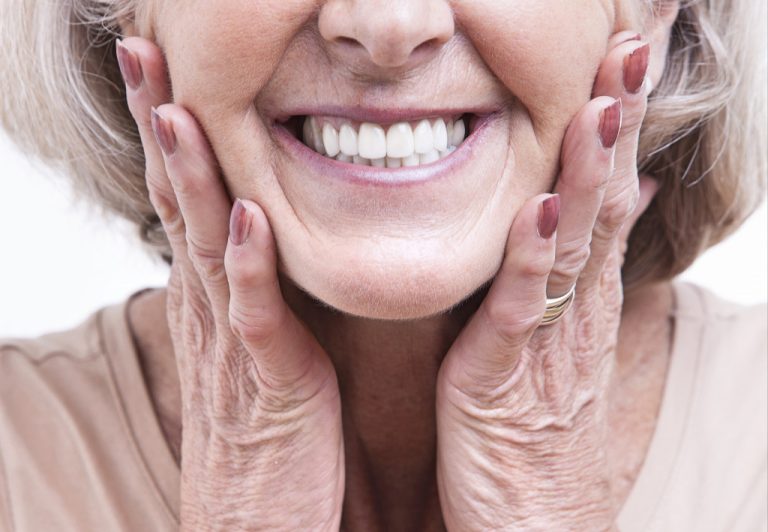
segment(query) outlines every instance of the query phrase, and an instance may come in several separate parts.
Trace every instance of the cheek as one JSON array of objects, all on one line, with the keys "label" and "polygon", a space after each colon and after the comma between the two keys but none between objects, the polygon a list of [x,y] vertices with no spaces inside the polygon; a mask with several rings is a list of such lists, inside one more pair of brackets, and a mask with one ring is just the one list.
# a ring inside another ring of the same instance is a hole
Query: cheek
[{"label": "cheek", "polygon": [[527,112],[540,144],[560,143],[568,123],[582,105],[590,99],[592,86],[599,65],[606,52],[606,46],[613,24],[612,5],[601,0],[544,0],[510,3],[497,0],[465,0],[457,3],[456,12],[474,45],[493,72],[520,102]]},{"label": "cheek", "polygon": [[[614,11],[610,0],[544,0],[512,3],[495,0],[461,0],[453,3],[456,18],[481,59],[522,105],[510,131],[512,145],[526,146],[533,134],[542,152],[556,155],[567,125],[580,107],[589,99],[594,78],[613,25]],[[267,146],[268,133],[251,114],[254,99],[273,77],[288,50],[296,47],[303,29],[317,12],[314,0],[229,0],[225,2],[206,0],[195,2],[194,8],[162,8],[158,14],[158,36],[166,54],[175,101],[191,110],[203,124],[218,153],[226,153],[239,164],[243,162],[227,139],[244,126],[243,120],[250,120],[249,129],[262,137],[257,144]]]},{"label": "cheek", "polygon": [[174,100],[195,112],[203,109],[213,112],[220,110],[244,110],[251,106],[255,95],[265,86],[280,62],[283,53],[296,34],[314,13],[315,3],[310,0],[263,0],[258,2],[239,0],[208,0],[195,2],[195,8],[169,9],[159,15],[159,26],[168,31],[160,32],[173,85]]},{"label": "cheek", "polygon": [[[238,0],[207,0],[195,2],[194,8],[166,9],[158,14],[158,40],[165,53],[172,85],[174,102],[184,106],[200,121],[215,153],[226,156],[220,160],[224,168],[263,168],[263,164],[253,165],[251,161],[270,161],[268,130],[253,112],[254,99],[269,82],[295,38],[315,13],[315,2],[311,0],[262,0],[258,2]],[[233,196],[249,196],[235,186],[224,176]],[[249,180],[263,185],[266,191],[272,190],[268,182]],[[245,129],[251,133],[245,144],[242,133]]]}]

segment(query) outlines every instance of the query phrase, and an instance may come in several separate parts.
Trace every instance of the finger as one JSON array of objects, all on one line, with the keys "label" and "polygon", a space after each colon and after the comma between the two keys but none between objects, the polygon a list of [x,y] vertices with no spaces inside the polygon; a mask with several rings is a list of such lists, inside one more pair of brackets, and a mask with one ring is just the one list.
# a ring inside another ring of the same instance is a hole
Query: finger
[{"label": "finger", "polygon": [[[131,37],[117,42],[117,55],[120,68],[126,83],[126,97],[129,109],[137,125],[145,157],[145,177],[149,198],[160,219],[172,250],[172,263],[171,278],[179,276],[178,282],[182,292],[197,303],[196,308],[205,309],[208,303],[196,271],[187,258],[186,227],[174,191],[167,174],[164,158],[153,126],[152,109],[170,100],[170,91],[164,57],[160,49],[153,43],[143,38]],[[204,323],[208,321],[206,311],[202,316]]]},{"label": "finger", "polygon": [[609,51],[613,49],[619,45],[631,41],[638,41],[642,40],[642,35],[636,31],[632,30],[623,30],[625,31],[618,32],[614,34],[610,37],[608,42],[607,49]]},{"label": "finger", "polygon": [[280,289],[277,273],[277,263],[275,242],[266,216],[257,204],[248,200],[236,200],[232,210],[230,235],[225,254],[225,264],[230,293],[229,310],[229,320],[233,333],[246,347],[253,356],[258,370],[258,381],[267,389],[282,395],[288,390],[296,398],[307,398],[318,392],[326,379],[335,377],[335,371],[307,330],[294,316],[285,302]]},{"label": "finger", "polygon": [[594,85],[593,97],[608,96],[622,100],[623,117],[622,126],[617,143],[616,164],[617,170],[622,171],[626,169],[632,170],[636,168],[637,144],[637,135],[645,115],[647,104],[647,96],[651,88],[649,79],[646,75],[650,58],[650,44],[646,42],[631,40],[617,46],[608,53],[601,65]]},{"label": "finger", "polygon": [[158,214],[172,249],[174,266],[182,272],[183,284],[198,292],[202,290],[191,265],[186,259],[186,230],[175,195],[166,171],[164,159],[152,125],[152,108],[168,101],[170,97],[165,64],[162,53],[154,43],[138,37],[132,37],[117,42],[117,55],[120,68],[126,83],[126,97],[129,109],[137,125],[145,158],[145,177],[150,201]]},{"label": "finger", "polygon": [[556,231],[560,209],[560,198],[556,195],[540,195],[525,203],[516,218],[509,234],[504,261],[483,303],[462,332],[444,361],[440,371],[446,374],[440,379],[467,393],[483,394],[495,390],[512,376],[523,348],[539,325],[545,309],[547,280],[555,258]]},{"label": "finger", "polygon": [[226,319],[229,302],[229,295],[224,264],[224,257],[229,231],[229,220],[231,204],[211,148],[194,117],[183,107],[173,104],[166,104],[152,110],[152,122],[164,159],[164,165],[184,222],[187,254],[201,281],[212,307],[215,318]]},{"label": "finger", "polygon": [[[186,229],[174,192],[167,175],[164,160],[152,126],[151,112],[154,106],[158,106],[168,101],[170,97],[164,59],[158,47],[145,39],[133,37],[117,42],[117,55],[120,69],[126,83],[126,97],[129,109],[137,125],[144,153],[146,183],[150,200],[161,221],[172,250],[173,261],[169,281],[169,293],[168,309],[169,317],[181,323],[196,323],[195,327],[190,329],[197,345],[202,345],[211,338],[212,325],[204,292],[194,268],[186,258]],[[189,370],[194,368],[186,363],[185,357],[175,357],[181,375],[187,375]],[[190,382],[195,382],[199,376],[192,374]],[[181,305],[182,297],[188,304]],[[196,319],[188,319],[192,313]]]},{"label": "finger", "polygon": [[637,172],[637,159],[639,132],[647,107],[647,96],[650,89],[647,73],[650,50],[649,44],[639,41],[630,41],[618,46],[607,55],[600,69],[595,85],[595,92],[621,98],[623,113],[622,124],[617,141],[614,162],[615,168],[607,187],[604,200],[599,211],[592,237],[591,257],[585,271],[584,282],[596,282],[606,258],[617,248],[619,231],[635,209],[639,198],[639,188]]},{"label": "finger", "polygon": [[558,297],[568,292],[576,282],[589,257],[594,224],[603,200],[606,185],[613,169],[614,147],[621,123],[621,102],[607,97],[599,97],[586,104],[573,120],[564,138],[561,161],[561,172],[554,190],[561,196],[562,206],[555,262],[547,286],[548,297]]},{"label": "finger", "polygon": [[[188,258],[186,242],[186,226],[165,168],[165,162],[153,127],[152,108],[168,101],[170,94],[163,54],[153,42],[133,37],[117,42],[117,54],[121,72],[126,82],[126,97],[130,111],[138,127],[145,159],[145,177],[150,201],[158,214],[172,249],[173,260],[169,285],[176,285],[185,302],[182,306],[178,300],[172,305],[170,298],[168,311],[182,323],[195,323],[188,332],[193,335],[195,343],[202,346],[211,341],[215,323],[209,309],[209,304],[199,277]],[[180,372],[185,373],[188,369],[183,357],[176,357]]]},{"label": "finger", "polygon": [[171,211],[177,208],[172,188],[166,174],[163,157],[155,138],[151,123],[151,109],[170,100],[165,64],[161,51],[153,43],[141,38],[131,37],[118,42],[116,47],[119,65],[126,83],[126,97],[129,109],[137,125],[145,157],[145,173],[151,200],[161,219],[173,216]]}]

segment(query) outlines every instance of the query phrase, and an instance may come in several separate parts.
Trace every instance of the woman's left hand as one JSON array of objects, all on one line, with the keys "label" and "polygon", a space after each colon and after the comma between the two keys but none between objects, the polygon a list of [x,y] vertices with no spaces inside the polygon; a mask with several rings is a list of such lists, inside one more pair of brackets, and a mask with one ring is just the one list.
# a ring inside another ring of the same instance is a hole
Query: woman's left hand
[{"label": "woman's left hand", "polygon": [[[639,131],[646,109],[649,81],[645,80],[649,46],[626,31],[613,36],[595,82],[593,97],[572,120],[563,142],[560,173],[554,195],[539,195],[523,205],[510,231],[504,262],[483,303],[447,353],[437,379],[437,478],[444,521],[449,530],[591,530],[612,530],[615,520],[607,459],[607,390],[613,372],[623,297],[620,272],[626,235],[657,189],[651,178],[639,178],[636,163]],[[564,295],[575,283],[577,292],[572,306],[558,323],[540,326],[546,298]]]}]

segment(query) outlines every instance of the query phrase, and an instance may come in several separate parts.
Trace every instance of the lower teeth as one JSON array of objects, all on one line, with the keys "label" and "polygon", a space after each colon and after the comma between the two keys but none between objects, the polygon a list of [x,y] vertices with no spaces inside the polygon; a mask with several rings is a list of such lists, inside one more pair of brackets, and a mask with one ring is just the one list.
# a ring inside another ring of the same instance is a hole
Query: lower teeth
[{"label": "lower teeth", "polygon": [[414,154],[405,158],[391,158],[369,159],[358,156],[350,156],[340,153],[334,157],[330,157],[326,154],[323,156],[342,162],[365,166],[370,166],[384,168],[391,168],[412,167],[431,163],[448,156],[456,150],[456,146],[450,146],[445,150],[441,151],[433,150],[425,154]]}]

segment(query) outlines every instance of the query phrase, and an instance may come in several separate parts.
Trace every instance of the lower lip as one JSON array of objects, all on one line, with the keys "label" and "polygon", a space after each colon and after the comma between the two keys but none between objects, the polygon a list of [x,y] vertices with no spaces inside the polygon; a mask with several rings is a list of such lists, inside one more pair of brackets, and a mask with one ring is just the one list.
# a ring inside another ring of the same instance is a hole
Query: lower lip
[{"label": "lower lip", "polygon": [[418,185],[442,178],[456,172],[469,162],[488,136],[489,126],[498,113],[493,113],[477,117],[474,129],[461,145],[449,155],[432,163],[412,167],[390,168],[383,168],[359,165],[338,161],[317,153],[301,142],[282,125],[278,123],[274,123],[275,136],[288,152],[307,166],[314,170],[316,174],[343,181],[353,185],[396,187]]}]

